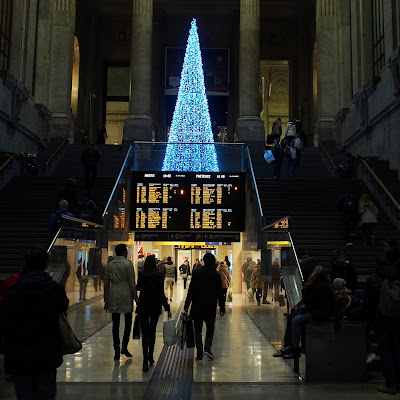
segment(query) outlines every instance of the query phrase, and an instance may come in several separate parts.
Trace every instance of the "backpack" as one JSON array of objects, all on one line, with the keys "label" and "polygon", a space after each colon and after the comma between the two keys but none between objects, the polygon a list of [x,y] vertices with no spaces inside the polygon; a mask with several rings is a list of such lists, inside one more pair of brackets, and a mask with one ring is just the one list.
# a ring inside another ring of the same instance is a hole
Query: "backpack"
[{"label": "backpack", "polygon": [[400,281],[393,281],[391,282],[387,279],[385,279],[382,284],[380,291],[379,304],[378,308],[380,313],[385,317],[392,318],[400,318]]}]

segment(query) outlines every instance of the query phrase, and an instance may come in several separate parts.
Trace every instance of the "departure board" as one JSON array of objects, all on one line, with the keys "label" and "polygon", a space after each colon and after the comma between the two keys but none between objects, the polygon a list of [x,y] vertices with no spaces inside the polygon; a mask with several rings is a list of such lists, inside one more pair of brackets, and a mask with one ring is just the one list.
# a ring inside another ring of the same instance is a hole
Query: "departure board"
[{"label": "departure board", "polygon": [[165,231],[243,231],[245,223],[244,219],[245,199],[244,174],[240,173],[204,173],[182,172],[133,172],[132,216],[132,226],[134,230]]}]

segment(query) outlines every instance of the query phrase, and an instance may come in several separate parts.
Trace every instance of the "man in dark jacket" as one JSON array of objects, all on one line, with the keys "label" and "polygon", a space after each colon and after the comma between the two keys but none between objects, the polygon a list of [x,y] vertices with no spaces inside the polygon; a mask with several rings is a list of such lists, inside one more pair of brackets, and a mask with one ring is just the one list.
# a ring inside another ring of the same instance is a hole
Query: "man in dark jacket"
[{"label": "man in dark jacket", "polygon": [[61,313],[66,312],[69,302],[64,289],[61,285],[52,280],[45,270],[47,266],[48,256],[46,250],[39,248],[33,248],[25,257],[26,268],[18,283],[9,289],[0,309],[1,335],[4,340],[4,357],[6,373],[15,375],[15,390],[18,398],[25,399],[52,399],[56,397],[56,369],[62,364],[63,359],[59,349],[59,318]]},{"label": "man in dark jacket", "polygon": [[[88,148],[83,151],[81,158],[81,160],[84,166],[85,172],[85,185],[87,190],[89,186],[94,186],[97,174],[97,165],[100,159],[100,151],[96,148],[94,144],[91,144]],[[89,178],[92,174],[91,179]]]},{"label": "man in dark jacket", "polygon": [[343,278],[347,283],[347,288],[351,290],[354,293],[357,283],[357,274],[355,269],[352,263],[345,255],[342,251],[338,249],[334,251],[334,256],[331,263],[331,272],[330,277],[332,282],[337,278]]},{"label": "man in dark jacket", "polygon": [[214,332],[216,313],[217,302],[218,302],[221,318],[225,313],[225,302],[222,287],[221,275],[214,269],[215,259],[214,255],[210,253],[206,253],[203,258],[205,265],[201,268],[193,271],[192,277],[184,307],[185,312],[187,313],[192,303],[190,317],[194,320],[195,336],[197,355],[196,360],[201,361],[203,357],[203,350],[202,333],[203,321],[206,325],[206,336],[204,350],[204,354],[210,359],[214,358],[211,350]]},{"label": "man in dark jacket", "polygon": [[280,146],[278,137],[274,140],[274,144],[271,150],[274,157],[274,161],[272,162],[274,179],[275,178],[279,179],[280,178],[280,174],[284,153],[284,148]]},{"label": "man in dark jacket", "polygon": [[308,252],[304,250],[301,250],[298,252],[299,256],[299,262],[300,266],[303,276],[303,282],[307,282],[309,277],[314,270],[318,263],[317,259],[311,256],[310,256]]},{"label": "man in dark jacket", "polygon": [[332,288],[325,272],[321,266],[317,266],[302,290],[303,296],[303,306],[299,306],[300,314],[292,319],[292,343],[293,347],[291,352],[283,356],[286,360],[300,356],[300,351],[299,346],[302,328],[308,321],[313,320],[318,322],[329,321],[334,314],[334,310],[335,302]]},{"label": "man in dark jacket", "polygon": [[385,384],[377,386],[377,390],[384,393],[395,394],[400,385],[400,318],[391,318],[384,316],[379,308],[381,289],[385,279],[392,283],[400,280],[400,262],[390,265],[383,265],[378,267],[376,273],[368,277],[364,298],[364,309],[368,320],[372,322],[379,347],[382,372],[385,379]]},{"label": "man in dark jacket", "polygon": [[353,237],[355,237],[355,229],[358,222],[359,217],[358,212],[358,197],[351,193],[344,193],[338,200],[338,209],[341,213],[343,222],[345,225],[345,238],[347,246],[353,246]]},{"label": "man in dark jacket", "polygon": [[62,225],[61,215],[65,215],[70,217],[74,217],[74,215],[68,211],[69,203],[64,199],[59,202],[59,207],[51,216],[48,225],[48,231],[51,236],[54,236]]}]

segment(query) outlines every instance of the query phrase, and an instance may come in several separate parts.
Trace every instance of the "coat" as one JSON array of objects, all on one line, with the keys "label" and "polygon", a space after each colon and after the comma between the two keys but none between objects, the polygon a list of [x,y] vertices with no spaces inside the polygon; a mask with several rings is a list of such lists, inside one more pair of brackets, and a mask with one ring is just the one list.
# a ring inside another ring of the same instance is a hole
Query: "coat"
[{"label": "coat", "polygon": [[360,220],[360,224],[371,223],[377,223],[377,217],[379,213],[378,209],[375,206],[373,211],[372,211],[368,209],[362,209],[360,206],[359,208]]},{"label": "coat", "polygon": [[118,256],[112,261],[106,265],[104,281],[104,302],[107,304],[109,313],[133,313],[133,300],[137,300],[137,295],[133,263],[122,256]]},{"label": "coat", "polygon": [[140,293],[137,303],[136,313],[140,315],[160,315],[162,311],[162,305],[166,311],[170,311],[170,307],[164,293],[164,283],[163,276],[159,272],[149,275],[139,271],[137,289]]},{"label": "coat", "polygon": [[230,276],[228,267],[226,265],[222,265],[220,264],[217,269],[217,272],[220,274],[222,283],[222,287],[223,289],[227,289],[229,286],[231,279],[230,281]]},{"label": "coat", "polygon": [[66,312],[69,302],[63,287],[52,279],[46,271],[34,271],[23,276],[13,287],[9,288],[0,309],[0,332],[4,339],[4,353],[5,369],[7,373],[15,375],[35,375],[54,370],[62,364],[63,359],[59,350],[60,346],[59,337],[59,318],[61,313]]},{"label": "coat", "polygon": [[257,264],[253,271],[251,278],[252,286],[255,289],[263,289],[264,287],[264,283],[265,279],[261,277],[261,266]]},{"label": "coat", "polygon": [[312,319],[318,322],[329,321],[334,314],[335,304],[335,300],[332,288],[324,273],[321,273],[316,279],[314,283],[307,287],[303,288],[303,301],[306,307],[312,315]]},{"label": "coat", "polygon": [[193,271],[184,307],[185,310],[188,310],[191,304],[191,310],[190,317],[194,320],[204,320],[215,319],[217,303],[218,303],[221,312],[225,312],[225,301],[222,289],[222,283],[220,274],[211,266],[206,265]]}]

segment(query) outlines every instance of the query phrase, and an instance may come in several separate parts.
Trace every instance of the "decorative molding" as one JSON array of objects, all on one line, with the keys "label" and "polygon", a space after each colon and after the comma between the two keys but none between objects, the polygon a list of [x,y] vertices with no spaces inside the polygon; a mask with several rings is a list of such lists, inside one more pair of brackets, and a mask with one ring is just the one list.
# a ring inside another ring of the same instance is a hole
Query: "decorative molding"
[{"label": "decorative molding", "polygon": [[52,6],[52,14],[51,12],[52,19],[52,23],[57,26],[69,26],[73,24],[75,19],[75,0],[51,0]]}]

